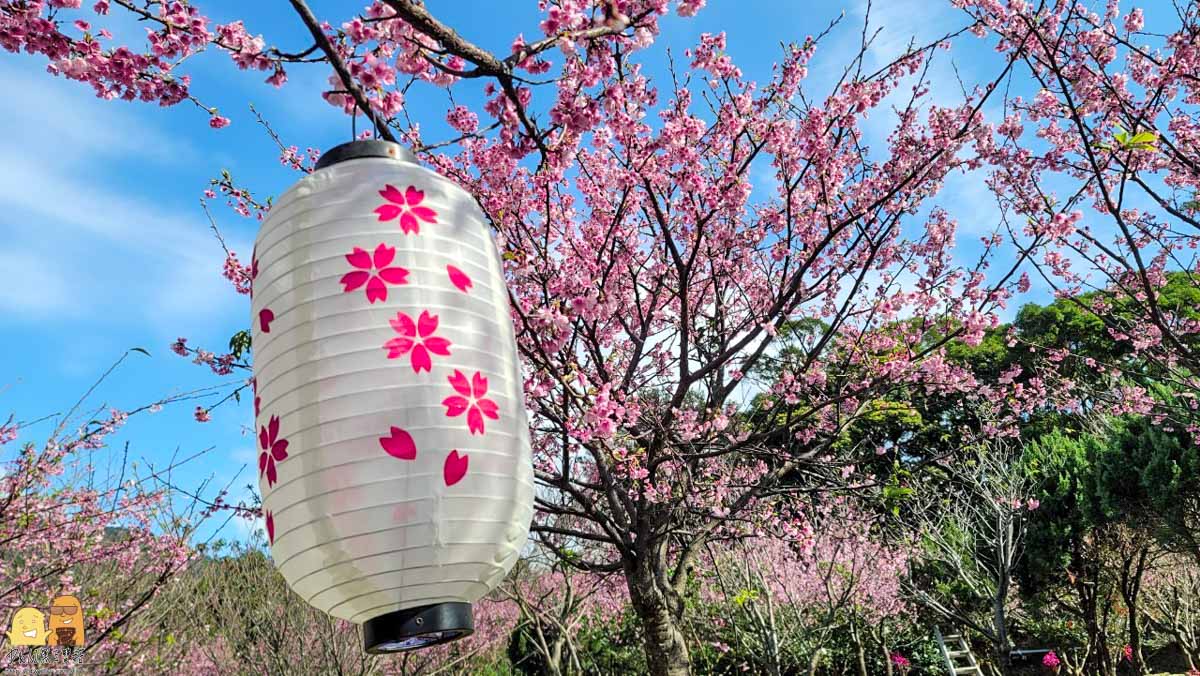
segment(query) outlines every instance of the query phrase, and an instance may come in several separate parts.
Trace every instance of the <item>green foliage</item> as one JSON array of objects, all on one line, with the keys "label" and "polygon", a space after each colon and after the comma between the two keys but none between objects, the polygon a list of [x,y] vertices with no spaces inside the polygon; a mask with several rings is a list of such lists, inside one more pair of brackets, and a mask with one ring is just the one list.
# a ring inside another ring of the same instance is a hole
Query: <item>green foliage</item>
[{"label": "green foliage", "polygon": [[230,351],[235,359],[239,359],[246,353],[250,351],[251,347],[251,333],[247,330],[240,330],[233,335],[229,342]]},{"label": "green foliage", "polygon": [[1117,132],[1113,136],[1114,144],[1099,144],[1099,147],[1108,150],[1116,149],[1130,151],[1156,151],[1157,133],[1150,131],[1145,131],[1133,134],[1126,130],[1121,125],[1116,125]]}]

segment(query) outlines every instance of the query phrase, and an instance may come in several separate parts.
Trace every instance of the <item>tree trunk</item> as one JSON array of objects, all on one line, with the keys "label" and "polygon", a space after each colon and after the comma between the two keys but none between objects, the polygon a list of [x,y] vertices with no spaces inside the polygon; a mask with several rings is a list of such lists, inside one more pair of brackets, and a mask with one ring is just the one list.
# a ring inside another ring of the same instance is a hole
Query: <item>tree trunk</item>
[{"label": "tree trunk", "polygon": [[894,671],[891,655],[886,636],[885,625],[881,619],[880,621],[871,632],[872,637],[878,642],[882,655],[885,667],[885,676],[893,676]]},{"label": "tree trunk", "polygon": [[997,673],[1007,676],[1009,672],[1011,655],[1009,649],[1009,638],[1007,632],[1007,621],[1004,603],[1007,593],[1007,575],[1003,578],[1000,588],[1001,590],[993,600],[993,627],[995,639],[993,646],[995,655]]},{"label": "tree trunk", "polygon": [[656,576],[649,561],[642,559],[632,571],[627,572],[627,583],[633,608],[643,629],[643,639],[648,671],[653,676],[690,676],[690,658],[686,642],[678,626],[678,619],[682,606],[678,601],[668,598],[667,593],[656,582]]},{"label": "tree trunk", "polygon": [[858,671],[859,676],[869,676],[866,666],[866,658],[865,651],[856,622],[852,621],[850,625],[851,640],[856,650],[856,655]]},{"label": "tree trunk", "polygon": [[1147,673],[1142,652],[1142,635],[1138,603],[1142,580],[1149,551],[1147,546],[1139,549],[1130,557],[1126,557],[1123,563],[1121,578],[1121,592],[1128,611],[1128,625],[1129,645],[1131,649],[1130,665],[1135,674],[1141,675]]}]

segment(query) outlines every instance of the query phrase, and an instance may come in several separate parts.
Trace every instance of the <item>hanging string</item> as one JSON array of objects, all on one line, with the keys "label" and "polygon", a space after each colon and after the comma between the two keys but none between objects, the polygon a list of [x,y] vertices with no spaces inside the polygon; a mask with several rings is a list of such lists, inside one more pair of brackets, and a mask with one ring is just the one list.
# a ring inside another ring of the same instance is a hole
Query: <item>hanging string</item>
[{"label": "hanging string", "polygon": [[[368,111],[364,111],[372,124],[372,138],[380,138],[385,136],[381,132],[379,121],[372,115],[370,115]],[[357,114],[361,109],[356,100],[352,112],[352,140],[357,140]]]}]

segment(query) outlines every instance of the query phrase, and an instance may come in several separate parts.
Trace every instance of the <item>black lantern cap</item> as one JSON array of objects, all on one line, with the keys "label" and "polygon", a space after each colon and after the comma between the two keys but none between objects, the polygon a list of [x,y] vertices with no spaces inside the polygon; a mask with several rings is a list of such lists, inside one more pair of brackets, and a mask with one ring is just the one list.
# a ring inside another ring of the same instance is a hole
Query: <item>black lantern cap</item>
[{"label": "black lantern cap", "polygon": [[416,157],[410,149],[397,143],[375,139],[365,139],[352,141],[338,145],[322,154],[315,166],[316,171],[345,161],[364,158],[388,158],[400,161],[411,162],[416,162]]},{"label": "black lantern cap", "polygon": [[475,631],[471,604],[463,602],[448,602],[396,611],[368,620],[363,625],[364,649],[369,654],[391,653],[418,649],[449,642],[471,635]]}]

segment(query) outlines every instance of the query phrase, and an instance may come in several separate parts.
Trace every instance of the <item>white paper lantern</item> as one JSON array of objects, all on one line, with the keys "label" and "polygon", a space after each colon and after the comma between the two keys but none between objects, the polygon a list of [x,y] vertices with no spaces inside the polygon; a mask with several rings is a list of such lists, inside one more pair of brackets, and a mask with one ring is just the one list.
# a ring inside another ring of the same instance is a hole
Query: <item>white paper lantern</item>
[{"label": "white paper lantern", "polygon": [[356,141],[330,150],[314,170],[279,198],[259,231],[253,261],[252,332],[260,487],[273,560],[293,590],[318,610],[364,625],[367,651],[384,652],[420,647],[468,635],[473,629],[470,605],[494,588],[512,567],[525,543],[532,516],[532,466],[520,371],[508,300],[496,249],[477,203],[459,186],[418,164],[402,146],[382,141]]}]

